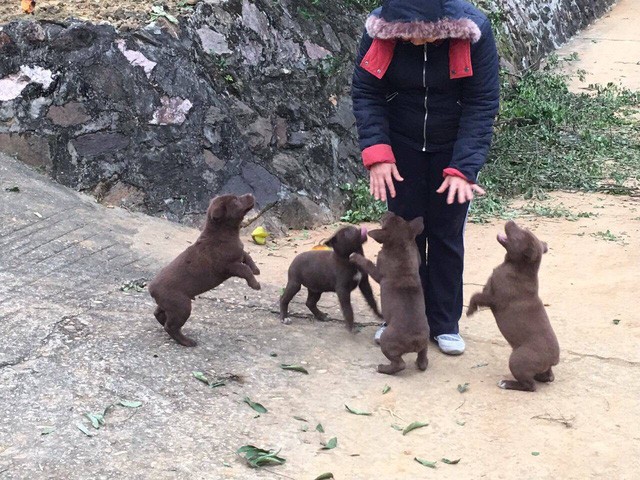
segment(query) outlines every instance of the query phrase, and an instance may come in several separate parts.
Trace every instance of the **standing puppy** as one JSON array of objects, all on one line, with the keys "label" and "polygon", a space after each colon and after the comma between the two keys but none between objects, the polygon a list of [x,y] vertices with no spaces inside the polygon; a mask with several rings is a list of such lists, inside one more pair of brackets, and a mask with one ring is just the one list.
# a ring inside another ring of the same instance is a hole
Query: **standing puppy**
[{"label": "standing puppy", "polygon": [[490,307],[499,329],[513,350],[509,360],[509,368],[516,380],[503,380],[498,383],[500,388],[528,391],[535,391],[536,387],[535,380],[541,382],[553,382],[554,376],[551,367],[559,363],[559,345],[546,313],[543,303],[538,295],[538,273],[541,262],[542,255],[547,252],[547,245],[536,238],[534,234],[517,226],[512,220],[505,225],[505,234],[498,234],[497,240],[506,250],[505,261],[495,269],[481,293],[472,295],[466,316],[472,315],[481,306]]},{"label": "standing puppy", "polygon": [[382,229],[370,231],[368,235],[382,245],[376,265],[357,253],[351,254],[351,261],[380,284],[382,313],[387,325],[380,339],[381,352],[391,361],[390,365],[378,364],[378,373],[393,374],[404,369],[406,365],[402,358],[403,353],[418,352],[416,364],[420,370],[426,370],[428,364],[427,353],[429,338],[429,328],[425,311],[424,295],[419,274],[420,255],[414,239],[423,231],[423,218],[419,217],[409,222],[388,211],[383,217],[381,223]]},{"label": "standing puppy", "polygon": [[155,317],[169,335],[182,345],[190,347],[195,346],[196,342],[182,334],[181,329],[191,314],[191,302],[196,296],[214,288],[232,276],[244,278],[250,287],[256,290],[260,290],[260,285],[254,276],[260,273],[252,258],[243,249],[239,236],[240,225],[244,217],[254,206],[254,197],[248,194],[243,196],[225,195],[214,198],[208,207],[205,227],[195,244],[191,245],[159,273],[149,284],[149,292],[158,305],[154,313]]},{"label": "standing puppy", "polygon": [[306,305],[318,320],[326,320],[326,315],[317,308],[317,304],[323,292],[336,292],[346,323],[347,329],[352,330],[354,320],[350,297],[351,291],[359,287],[366,301],[377,316],[381,317],[366,274],[362,274],[349,260],[349,256],[355,252],[363,254],[362,244],[367,240],[367,229],[348,226],[337,231],[325,244],[333,250],[315,250],[302,253],[295,257],[288,270],[288,282],[280,301],[280,313],[281,321],[286,324],[291,323],[287,318],[289,304],[294,295],[300,290],[302,285],[307,286],[308,294]]}]

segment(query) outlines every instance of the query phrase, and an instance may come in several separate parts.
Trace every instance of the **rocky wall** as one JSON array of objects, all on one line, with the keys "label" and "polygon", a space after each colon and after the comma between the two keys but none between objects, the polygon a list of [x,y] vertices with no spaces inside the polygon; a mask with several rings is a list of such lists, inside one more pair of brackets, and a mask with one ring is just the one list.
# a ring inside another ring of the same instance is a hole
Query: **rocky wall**
[{"label": "rocky wall", "polygon": [[[110,25],[68,20],[13,21],[0,27],[0,149],[48,173],[60,183],[95,195],[97,200],[196,224],[215,194],[253,192],[257,200],[256,213],[280,227],[308,227],[337,219],[345,201],[339,186],[364,174],[359,157],[349,94],[353,59],[366,13],[365,2],[346,0],[330,2],[283,0],[203,0],[175,23],[162,15],[144,27],[117,29]],[[481,3],[495,21],[506,64],[514,68],[527,66],[605,11],[612,0],[493,0]]]}]

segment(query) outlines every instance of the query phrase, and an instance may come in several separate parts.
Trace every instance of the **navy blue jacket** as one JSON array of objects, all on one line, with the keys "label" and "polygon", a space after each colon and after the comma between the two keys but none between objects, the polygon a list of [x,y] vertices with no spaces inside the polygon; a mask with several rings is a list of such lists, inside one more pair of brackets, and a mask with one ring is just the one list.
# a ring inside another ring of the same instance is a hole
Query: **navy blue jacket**
[{"label": "navy blue jacket", "polygon": [[[463,0],[388,0],[383,7],[375,10],[367,20],[367,30],[362,38],[353,78],[352,99],[364,162],[367,167],[379,162],[395,163],[391,147],[397,142],[425,152],[452,151],[452,160],[445,174],[462,176],[473,183],[485,161],[492,138],[494,119],[499,107],[499,60],[489,20],[482,12]],[[417,47],[406,40],[410,38],[430,38],[438,41]]]}]

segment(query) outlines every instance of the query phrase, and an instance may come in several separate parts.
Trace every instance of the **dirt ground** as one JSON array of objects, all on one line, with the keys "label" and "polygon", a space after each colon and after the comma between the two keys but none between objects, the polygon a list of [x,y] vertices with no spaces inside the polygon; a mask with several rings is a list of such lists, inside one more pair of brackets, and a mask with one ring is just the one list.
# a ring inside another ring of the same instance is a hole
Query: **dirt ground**
[{"label": "dirt ground", "polygon": [[[338,333],[338,340],[324,349],[310,349],[307,357],[316,369],[314,377],[296,392],[278,392],[263,401],[321,420],[328,434],[304,434],[304,442],[317,443],[335,435],[341,448],[330,452],[310,451],[291,461],[295,468],[278,470],[295,478],[314,478],[312,474],[331,470],[337,478],[362,479],[448,478],[535,479],[635,478],[640,464],[640,349],[640,327],[636,306],[640,282],[640,199],[590,194],[557,193],[538,205],[550,211],[565,211],[582,219],[523,217],[516,220],[549,243],[550,252],[544,257],[540,276],[541,294],[563,350],[554,383],[540,386],[534,394],[503,391],[495,385],[501,378],[510,378],[507,363],[510,350],[499,332],[489,310],[461,322],[461,333],[468,342],[468,350],[462,357],[450,358],[431,348],[428,372],[420,374],[411,362],[405,371],[391,378],[375,373],[375,364],[384,358],[371,340],[375,327],[366,327],[356,336]],[[262,269],[261,278],[282,287],[286,282],[286,268],[293,257],[326,239],[337,226],[328,226],[312,232],[294,232],[266,248],[248,243],[248,248]],[[468,226],[466,238],[465,302],[483,283],[505,253],[495,239],[504,222]],[[274,332],[283,328],[313,337],[340,326],[295,319],[292,326],[279,327],[274,314]],[[391,425],[405,426],[414,421],[429,422],[429,426],[404,436]],[[374,413],[372,417],[351,416],[343,411],[343,403]],[[429,471],[413,460],[415,456],[438,462],[438,473]],[[320,305],[338,315],[335,295],[325,295]],[[292,307],[293,314],[308,315],[300,293]],[[372,326],[376,319],[362,307],[360,321]],[[376,257],[377,244],[370,240],[365,247],[367,256]],[[463,459],[455,466],[440,463],[440,458]],[[270,435],[256,431],[256,438],[268,443]],[[160,244],[158,252],[169,253],[170,244]],[[458,393],[458,385],[469,383],[469,391]],[[276,430],[283,427],[275,420],[270,427]],[[391,387],[389,394],[381,394],[385,384]],[[181,243],[174,236],[171,245]]]},{"label": "dirt ground", "polygon": [[30,18],[41,20],[65,20],[69,18],[73,18],[95,22],[105,21],[119,28],[133,28],[149,22],[153,6],[163,6],[170,15],[177,16],[184,12],[187,12],[198,0],[170,0],[154,1],[144,0],[140,1],[130,0],[37,0],[33,15],[27,15],[22,12],[20,0],[3,0],[0,4],[0,23],[21,19]]}]

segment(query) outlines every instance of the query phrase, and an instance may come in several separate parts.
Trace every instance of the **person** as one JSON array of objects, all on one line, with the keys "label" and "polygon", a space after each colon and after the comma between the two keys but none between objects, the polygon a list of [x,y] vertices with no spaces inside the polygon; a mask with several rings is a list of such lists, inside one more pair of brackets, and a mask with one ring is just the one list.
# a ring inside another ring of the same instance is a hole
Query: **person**
[{"label": "person", "polygon": [[[353,76],[352,99],[364,166],[369,170],[370,190],[377,200],[387,201],[388,209],[408,220],[420,216],[424,218],[425,230],[416,240],[421,256],[420,274],[424,292],[431,339],[436,342],[444,353],[461,355],[466,347],[458,326],[463,304],[464,229],[469,205],[475,194],[483,195],[484,191],[476,182],[491,143],[494,119],[499,107],[499,59],[489,20],[481,11],[464,0],[387,0],[366,19],[366,29],[361,42]],[[376,340],[381,335],[384,325],[376,334]]]}]

